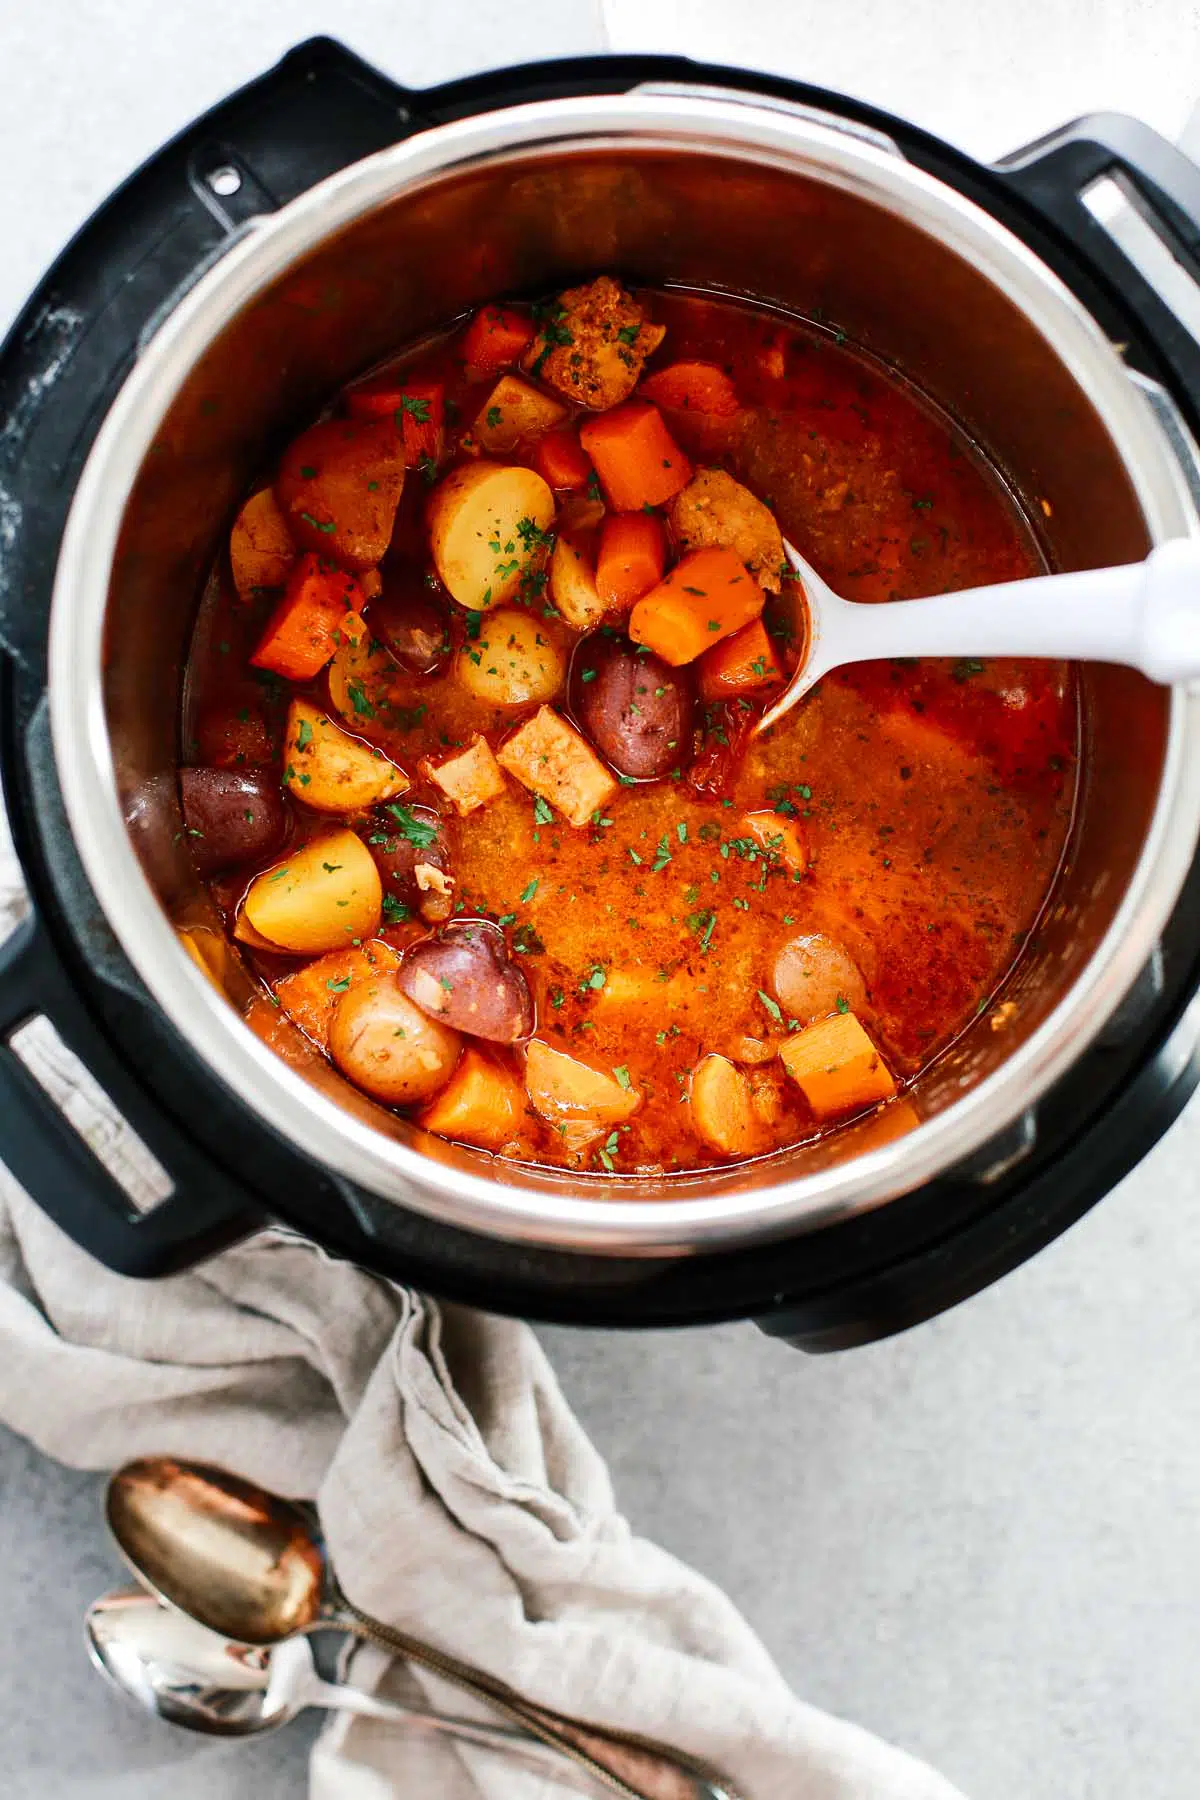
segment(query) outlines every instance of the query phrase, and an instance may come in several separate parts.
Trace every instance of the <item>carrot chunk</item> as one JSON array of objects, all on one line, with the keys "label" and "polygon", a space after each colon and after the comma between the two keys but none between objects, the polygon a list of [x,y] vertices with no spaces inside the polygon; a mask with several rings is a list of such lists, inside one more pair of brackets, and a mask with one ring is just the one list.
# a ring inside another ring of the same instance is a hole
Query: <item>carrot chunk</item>
[{"label": "carrot chunk", "polygon": [[479,310],[465,329],[461,344],[462,361],[479,374],[497,372],[516,362],[535,337],[535,328],[532,321],[517,311],[488,304]]},{"label": "carrot chunk", "polygon": [[606,608],[627,606],[641,598],[661,580],[665,564],[665,544],[663,530],[657,517],[643,512],[607,516],[601,531],[596,570],[596,593]]},{"label": "carrot chunk", "polygon": [[766,629],[759,618],[704,652],[699,663],[701,697],[709,701],[756,691],[774,685],[783,679],[784,672]]},{"label": "carrot chunk", "polygon": [[839,1012],[804,1029],[781,1045],[780,1056],[789,1075],[797,1083],[814,1114],[821,1119],[862,1109],[892,1096],[896,1090],[895,1081],[870,1037],[853,1012]]},{"label": "carrot chunk", "polygon": [[761,614],[765,599],[755,579],[730,550],[712,548],[691,552],[648,594],[635,605],[629,621],[629,634],[635,643],[644,644],[675,667],[693,661],[720,640],[733,634]]},{"label": "carrot chunk", "polygon": [[656,405],[669,410],[685,410],[721,417],[731,416],[739,410],[739,402],[733,383],[725,372],[715,365],[699,361],[683,361],[657,371],[642,382],[640,391],[642,396]]},{"label": "carrot chunk", "polygon": [[557,491],[577,491],[586,488],[592,471],[592,466],[579,441],[578,434],[573,426],[564,426],[549,432],[537,442],[533,455],[534,466],[551,488]]},{"label": "carrot chunk", "polygon": [[357,612],[365,602],[355,578],[322,562],[314,553],[307,553],[299,559],[287,583],[283,599],[269,619],[261,639],[250,660],[253,665],[296,681],[312,679],[332,658],[338,647],[339,629],[348,611]]},{"label": "carrot chunk", "polygon": [[448,1083],[417,1117],[418,1125],[447,1138],[495,1151],[516,1135],[525,1106],[525,1093],[511,1072],[473,1046],[466,1047]]},{"label": "carrot chunk", "polygon": [[611,506],[617,511],[631,512],[662,504],[685,486],[692,475],[690,465],[672,438],[657,408],[642,401],[631,401],[586,421],[580,428],[581,443],[593,461]]},{"label": "carrot chunk", "polygon": [[323,1050],[327,1051],[330,1021],[341,995],[357,981],[399,966],[401,957],[394,948],[381,940],[371,939],[365,946],[332,950],[301,968],[279,979],[274,985],[275,996],[284,1012]]}]

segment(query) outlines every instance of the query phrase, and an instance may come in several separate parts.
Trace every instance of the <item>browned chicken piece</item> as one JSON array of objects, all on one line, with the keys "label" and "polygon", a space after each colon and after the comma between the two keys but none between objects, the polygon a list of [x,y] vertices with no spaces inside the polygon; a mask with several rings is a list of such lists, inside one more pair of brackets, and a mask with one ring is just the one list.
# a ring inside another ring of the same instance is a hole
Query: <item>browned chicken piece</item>
[{"label": "browned chicken piece", "polygon": [[563,292],[554,311],[542,318],[539,335],[526,354],[522,366],[576,403],[599,412],[627,399],[639,381],[645,361],[661,343],[666,328],[649,322],[631,296],[613,278],[603,275],[587,285]]},{"label": "browned chicken piece", "polygon": [[668,511],[671,525],[682,551],[714,547],[731,549],[756,577],[762,587],[778,592],[781,586],[781,570],[784,560],[782,534],[769,508],[725,471],[716,468],[698,470],[689,484],[670,501]]}]

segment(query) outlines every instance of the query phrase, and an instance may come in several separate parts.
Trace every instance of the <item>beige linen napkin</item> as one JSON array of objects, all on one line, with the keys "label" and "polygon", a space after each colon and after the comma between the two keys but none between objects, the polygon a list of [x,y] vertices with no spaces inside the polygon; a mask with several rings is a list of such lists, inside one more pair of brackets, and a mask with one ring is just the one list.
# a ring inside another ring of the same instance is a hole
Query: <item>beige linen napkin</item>
[{"label": "beige linen napkin", "polygon": [[[616,1508],[606,1468],[569,1409],[529,1327],[437,1303],[345,1265],[286,1233],[266,1233],[191,1273],[153,1284],[113,1276],[75,1248],[0,1171],[0,1417],[50,1455],[76,1467],[108,1469],[140,1454],[168,1454],[220,1464],[284,1495],[317,1498],[334,1564],[347,1597],[366,1612],[476,1666],[552,1711],[660,1742],[717,1767],[745,1800],[956,1800],[952,1788],[926,1766],[794,1698],[755,1635],[723,1593],[654,1544],[635,1536]],[[335,1715],[313,1750],[310,1800],[555,1800],[580,1790],[539,1765],[378,1722]],[[349,1676],[361,1686],[462,1714],[489,1715],[459,1691],[366,1645],[354,1653]],[[0,915],[20,890],[0,847]]]}]

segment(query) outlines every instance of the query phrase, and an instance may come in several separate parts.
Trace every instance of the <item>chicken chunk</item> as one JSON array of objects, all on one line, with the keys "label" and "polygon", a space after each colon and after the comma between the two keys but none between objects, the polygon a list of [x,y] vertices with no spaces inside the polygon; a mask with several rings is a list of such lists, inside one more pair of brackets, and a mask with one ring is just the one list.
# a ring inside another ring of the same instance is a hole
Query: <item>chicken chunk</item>
[{"label": "chicken chunk", "polygon": [[682,550],[716,547],[731,549],[754,574],[762,587],[778,592],[781,586],[781,568],[784,561],[783,541],[779,527],[768,507],[725,471],[713,468],[697,470],[689,484],[673,498],[668,507],[670,522]]},{"label": "chicken chunk", "polygon": [[665,337],[665,327],[650,323],[633,299],[613,278],[603,275],[587,285],[563,292],[551,316],[542,318],[539,334],[523,359],[523,367],[578,404],[600,412],[628,398],[640,379],[644,363]]},{"label": "chicken chunk", "polygon": [[425,773],[452,802],[460,816],[465,816],[503,794],[506,786],[502,772],[486,739],[477,735],[472,743],[456,755],[438,765],[425,764]]},{"label": "chicken chunk", "polygon": [[502,745],[498,758],[500,765],[532,792],[555,807],[573,826],[586,826],[617,790],[617,782],[578,732],[549,706],[543,706]]}]

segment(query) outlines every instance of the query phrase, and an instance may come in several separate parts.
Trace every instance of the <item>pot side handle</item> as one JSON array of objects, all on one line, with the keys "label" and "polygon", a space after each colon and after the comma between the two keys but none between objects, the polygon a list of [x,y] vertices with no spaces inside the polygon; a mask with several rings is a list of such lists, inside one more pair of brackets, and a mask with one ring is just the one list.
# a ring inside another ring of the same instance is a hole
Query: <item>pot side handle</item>
[{"label": "pot side handle", "polygon": [[[114,1272],[134,1277],[153,1277],[178,1272],[246,1237],[267,1223],[259,1201],[172,1122],[167,1113],[140,1091],[73,986],[39,917],[32,912],[0,946],[0,1147],[5,1165],[31,1198],[74,1242]],[[147,1210],[140,1210],[15,1049],[12,1040],[29,1021],[45,1017],[158,1163],[171,1190]]]},{"label": "pot side handle", "polygon": [[1109,287],[1113,308],[1137,319],[1190,410],[1193,430],[1200,421],[1200,343],[1153,283],[1088,206],[1087,192],[1103,178],[1113,179],[1143,225],[1149,227],[1181,270],[1195,283],[1200,306],[1200,167],[1183,151],[1137,119],[1118,113],[1097,113],[1079,119],[1002,160],[994,167],[1010,188],[1052,228],[1068,252],[1083,250]]}]

